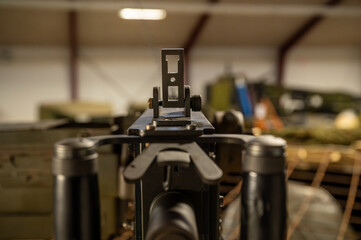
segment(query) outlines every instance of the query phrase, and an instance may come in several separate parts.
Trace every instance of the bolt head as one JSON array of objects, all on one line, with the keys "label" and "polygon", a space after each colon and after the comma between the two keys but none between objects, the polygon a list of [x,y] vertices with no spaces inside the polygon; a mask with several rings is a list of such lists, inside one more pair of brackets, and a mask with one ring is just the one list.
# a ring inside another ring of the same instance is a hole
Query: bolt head
[{"label": "bolt head", "polygon": [[191,123],[191,124],[186,125],[186,129],[189,130],[195,130],[196,128],[196,124],[195,123]]},{"label": "bolt head", "polygon": [[202,107],[202,103],[201,96],[199,95],[193,95],[191,98],[190,102],[191,108],[194,111],[201,111]]},{"label": "bolt head", "polygon": [[147,126],[146,124],[146,130],[148,131],[153,130],[157,127],[156,126],[152,124],[148,124]]}]

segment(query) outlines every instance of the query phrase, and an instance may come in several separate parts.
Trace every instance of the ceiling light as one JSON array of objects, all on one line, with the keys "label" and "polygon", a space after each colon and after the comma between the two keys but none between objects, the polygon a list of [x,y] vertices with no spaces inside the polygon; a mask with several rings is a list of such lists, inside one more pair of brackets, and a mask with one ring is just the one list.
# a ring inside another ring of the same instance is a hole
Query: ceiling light
[{"label": "ceiling light", "polygon": [[165,19],[166,15],[166,11],[162,9],[146,9],[128,8],[124,8],[119,11],[119,17],[123,18],[121,19],[140,20],[161,20]]}]

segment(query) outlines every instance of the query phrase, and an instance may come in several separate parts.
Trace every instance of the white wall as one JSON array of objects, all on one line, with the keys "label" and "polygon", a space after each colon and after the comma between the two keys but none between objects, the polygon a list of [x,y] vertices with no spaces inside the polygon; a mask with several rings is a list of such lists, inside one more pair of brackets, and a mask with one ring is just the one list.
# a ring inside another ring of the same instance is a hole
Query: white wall
[{"label": "white wall", "polygon": [[248,78],[252,80],[270,76],[270,82],[274,82],[274,73],[275,65],[274,61],[276,54],[275,50],[267,48],[225,48],[217,49],[203,48],[201,49],[195,49],[192,57],[190,77],[191,79],[191,91],[195,94],[200,94],[205,96],[205,90],[204,86],[209,83],[216,81],[218,77],[228,72],[245,74]]},{"label": "white wall", "polygon": [[288,62],[285,69],[285,86],[287,87],[300,88],[310,90],[319,90],[331,92],[338,91],[349,93],[357,96],[361,96],[361,47],[348,48],[346,47],[339,47],[337,48],[304,48],[296,49],[289,55]]},{"label": "white wall", "polygon": [[37,119],[38,113],[37,111],[39,103],[49,101],[64,101],[68,99],[68,81],[67,54],[63,49],[51,48],[11,48],[8,53],[3,51],[0,60],[0,122],[19,121],[33,121]]},{"label": "white wall", "polygon": [[[36,121],[38,116],[37,108],[40,103],[53,101],[57,102],[69,100],[68,69],[68,57],[66,48],[34,48],[17,47],[6,49],[10,51],[9,57],[0,57],[0,122],[17,121]],[[144,49],[82,48],[80,52],[79,71],[79,94],[80,100],[109,102],[114,106],[114,114],[121,114],[126,112],[128,104],[133,101],[146,102],[151,95],[153,86],[161,85],[160,56],[160,49]],[[361,95],[361,51],[359,47],[352,48],[304,48],[296,49],[290,56],[286,66],[285,81],[285,86],[324,91],[340,90],[357,95]],[[275,77],[275,61],[276,53],[274,49],[264,48],[196,48],[192,54],[191,59],[191,69],[190,73],[192,94],[205,94],[204,88],[205,84],[216,80],[216,77],[221,75],[230,69],[235,73],[243,72],[248,78],[255,79],[262,77],[266,77],[274,81]],[[5,48],[0,47],[0,54]]]},{"label": "white wall", "polygon": [[146,103],[152,94],[152,87],[161,84],[160,55],[160,50],[152,51],[145,49],[135,49],[131,50],[121,49],[104,49],[83,49],[81,52],[79,71],[80,85],[79,98],[82,100],[91,100],[106,101],[112,104],[115,114],[126,114],[128,106],[131,102],[137,102]]}]

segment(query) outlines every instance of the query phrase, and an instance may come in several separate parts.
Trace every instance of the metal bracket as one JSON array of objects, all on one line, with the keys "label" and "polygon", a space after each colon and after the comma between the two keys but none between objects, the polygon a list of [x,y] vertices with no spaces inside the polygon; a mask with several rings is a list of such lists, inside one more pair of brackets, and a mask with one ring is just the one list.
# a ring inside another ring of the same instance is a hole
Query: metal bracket
[{"label": "metal bracket", "polygon": [[[195,142],[190,143],[182,144],[152,144],[139,155],[135,158],[133,162],[125,169],[124,173],[124,177],[126,181],[131,182],[136,182],[140,180],[146,172],[153,162],[157,160],[157,155],[162,151],[171,149],[188,153],[191,161],[194,165],[197,172],[200,178],[204,183],[211,184],[215,184],[219,181],[222,176],[223,172],[207,155]],[[187,164],[188,160],[188,155],[179,155],[178,158],[173,161],[168,160],[167,162],[161,158],[158,162],[159,166],[166,165],[171,165],[177,163],[183,165]]]},{"label": "metal bracket", "polygon": [[[180,108],[184,107],[184,50],[175,48],[173,49],[162,49],[162,89],[163,103],[163,107],[167,108],[170,107]],[[170,61],[169,56],[178,56],[178,60],[177,65],[176,72],[169,72],[173,70],[170,67]]]},{"label": "metal bracket", "polygon": [[191,162],[190,158],[189,153],[183,151],[169,150],[164,150],[166,151],[162,151],[157,154],[157,163],[160,167],[169,166],[176,166],[189,167],[190,162]]},{"label": "metal bracket", "polygon": [[[161,133],[162,135],[166,132],[174,132],[174,130],[179,130],[186,131],[188,136],[191,131],[195,135],[199,135],[199,130],[196,129],[203,123],[194,121],[194,117],[191,117],[191,111],[201,111],[201,95],[190,96],[190,86],[184,86],[184,49],[180,48],[173,48],[171,49],[162,49],[161,59],[162,63],[162,101],[160,97],[160,87],[153,87],[153,98],[149,99],[149,108],[153,108],[153,115],[150,121],[146,122],[144,131],[141,132],[141,136],[148,135],[152,135]],[[171,128],[175,127],[179,129],[166,129],[170,127]]]}]

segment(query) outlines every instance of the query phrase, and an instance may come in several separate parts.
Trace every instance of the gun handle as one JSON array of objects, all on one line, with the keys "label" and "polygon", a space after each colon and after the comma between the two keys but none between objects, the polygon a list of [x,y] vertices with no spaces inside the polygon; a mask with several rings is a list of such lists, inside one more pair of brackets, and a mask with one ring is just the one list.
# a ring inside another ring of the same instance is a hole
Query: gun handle
[{"label": "gun handle", "polygon": [[54,235],[56,240],[83,239],[96,240],[100,240],[100,217],[98,183],[98,178],[96,174],[91,175],[66,177],[68,176],[58,175],[54,176]]},{"label": "gun handle", "polygon": [[256,138],[247,143],[245,157],[243,165],[243,183],[241,193],[241,240],[285,240],[287,231],[286,187],[285,164],[285,141],[281,139],[268,136]]},{"label": "gun handle", "polygon": [[287,217],[286,204],[286,195],[285,178],[284,174],[270,175],[260,175],[253,172],[249,173],[245,173],[242,187],[241,208],[241,240],[262,240],[266,239],[271,240],[279,240],[286,239],[286,234],[287,226],[286,221]]},{"label": "gun handle", "polygon": [[95,143],[89,140],[76,138],[74,139],[68,139],[58,143],[55,146],[55,154],[53,160],[54,188],[54,198],[53,202],[54,218],[54,236],[56,240],[68,240],[72,239],[83,240],[100,240],[100,209],[99,205],[98,168],[98,162]]}]

